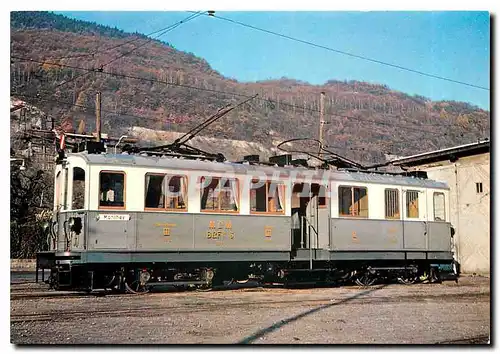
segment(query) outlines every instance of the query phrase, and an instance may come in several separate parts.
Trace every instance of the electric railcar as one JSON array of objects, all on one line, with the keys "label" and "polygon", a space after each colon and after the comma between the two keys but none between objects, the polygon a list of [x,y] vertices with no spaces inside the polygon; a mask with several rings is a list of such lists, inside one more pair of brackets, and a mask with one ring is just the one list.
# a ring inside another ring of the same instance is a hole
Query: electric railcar
[{"label": "electric railcar", "polygon": [[262,282],[325,281],[353,281],[361,285],[369,285],[380,279],[396,279],[406,284],[425,278],[437,279],[444,274],[456,274],[452,250],[453,229],[450,223],[449,188],[444,183],[416,177],[245,163],[217,162],[155,156],[73,153],[60,160],[55,169],[54,215],[48,238],[49,249],[37,255],[38,268],[51,269],[49,280],[54,288],[93,289],[111,288],[140,292],[155,284],[208,288],[223,281],[246,281],[251,278]]}]

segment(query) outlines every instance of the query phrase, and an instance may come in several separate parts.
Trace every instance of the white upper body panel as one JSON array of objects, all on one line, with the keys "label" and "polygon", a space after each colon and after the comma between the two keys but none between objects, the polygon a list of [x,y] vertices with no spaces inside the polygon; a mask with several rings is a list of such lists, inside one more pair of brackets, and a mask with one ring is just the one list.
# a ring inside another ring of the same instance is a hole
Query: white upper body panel
[{"label": "white upper body panel", "polygon": [[[125,211],[144,211],[145,201],[145,173],[157,173],[188,176],[188,213],[200,213],[200,201],[199,178],[204,176],[234,178],[239,180],[239,214],[246,215],[250,214],[250,184],[253,179],[281,180],[285,185],[285,215],[291,216],[291,193],[293,184],[297,182],[305,183],[312,182],[328,186],[331,202],[330,217],[339,217],[338,186],[359,186],[366,187],[368,196],[369,219],[385,219],[385,189],[398,189],[400,218],[404,220],[427,221],[434,221],[433,196],[435,192],[445,193],[445,209],[446,221],[449,221],[449,188],[445,183],[426,179],[381,174],[287,167],[253,165],[242,163],[223,163],[175,158],[155,157],[144,156],[76,153],[68,155],[65,166],[56,166],[56,174],[68,170],[68,201],[72,200],[72,187],[73,167],[79,167],[85,170],[85,210],[100,210],[99,204],[100,190],[100,171],[120,171],[125,173]],[[418,191],[419,218],[407,219],[405,208],[407,190]],[[55,193],[62,201],[64,197],[64,188],[57,186],[64,177],[55,178],[56,184]],[[67,207],[71,211],[71,201]]]}]

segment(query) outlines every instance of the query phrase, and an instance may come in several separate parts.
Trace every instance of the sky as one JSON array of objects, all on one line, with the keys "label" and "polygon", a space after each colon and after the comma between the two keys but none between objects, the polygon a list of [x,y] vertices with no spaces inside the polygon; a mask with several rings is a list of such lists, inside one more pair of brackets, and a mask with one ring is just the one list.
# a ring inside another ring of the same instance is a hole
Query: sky
[{"label": "sky", "polygon": [[[216,11],[217,15],[338,50],[401,66],[426,73],[483,87],[490,88],[490,16],[488,12],[342,12],[283,12],[225,12]],[[211,67],[225,76],[243,82],[264,80],[285,77],[315,84],[322,84],[329,80],[356,80],[382,84],[411,95],[416,94],[436,100],[464,101],[488,110],[490,109],[490,91],[441,80],[336,53],[275,36],[212,17],[201,16],[180,26],[160,38],[172,44],[175,48],[192,53],[207,60]],[[168,26],[190,15],[188,12],[84,12],[72,11],[68,12],[56,12],[67,16],[119,28],[128,32],[138,32],[146,34]]]}]

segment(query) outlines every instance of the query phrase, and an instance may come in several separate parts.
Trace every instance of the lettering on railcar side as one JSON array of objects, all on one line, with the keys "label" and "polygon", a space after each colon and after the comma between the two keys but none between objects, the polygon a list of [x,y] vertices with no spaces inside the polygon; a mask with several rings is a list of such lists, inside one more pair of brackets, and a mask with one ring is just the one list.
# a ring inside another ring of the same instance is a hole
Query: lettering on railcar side
[{"label": "lettering on railcar side", "polygon": [[214,220],[209,221],[208,229],[206,232],[206,238],[210,240],[219,240],[215,245],[223,244],[220,242],[224,239],[231,239],[231,240],[235,238],[235,234],[232,229],[232,225],[231,221]]},{"label": "lettering on railcar side", "polygon": [[155,223],[154,226],[157,227],[175,227],[178,225],[171,223]]}]

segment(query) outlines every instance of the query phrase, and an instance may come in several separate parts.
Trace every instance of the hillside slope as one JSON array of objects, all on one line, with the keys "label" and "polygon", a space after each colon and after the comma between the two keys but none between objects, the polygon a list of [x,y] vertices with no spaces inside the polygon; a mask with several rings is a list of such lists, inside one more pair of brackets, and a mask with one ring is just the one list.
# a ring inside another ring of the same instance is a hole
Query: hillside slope
[{"label": "hillside slope", "polygon": [[[15,13],[11,13],[11,56],[34,59],[40,63],[12,59],[11,68],[11,95],[36,105],[55,118],[58,124],[64,124],[67,129],[75,129],[83,119],[88,130],[94,129],[94,104],[96,91],[102,91],[103,130],[118,135],[135,126],[160,130],[185,132],[222,107],[243,99],[239,95],[259,94],[258,98],[234,111],[203,131],[203,135],[221,139],[234,139],[260,143],[269,148],[275,146],[277,141],[299,137],[317,137],[318,131],[320,91],[326,92],[325,109],[325,140],[332,150],[360,162],[379,162],[384,160],[384,153],[389,152],[400,155],[407,155],[469,142],[489,136],[490,126],[489,112],[466,103],[445,101],[434,102],[420,96],[411,96],[392,90],[386,86],[354,81],[331,80],[320,86],[312,85],[287,78],[253,83],[241,83],[224,77],[210,67],[206,61],[191,54],[179,51],[167,44],[157,41],[151,41],[134,52],[115,61],[102,70],[108,74],[97,72],[86,73],[77,67],[89,69],[96,68],[146,42],[143,35],[132,34],[47,13]],[[116,46],[135,38],[139,40],[122,46]],[[60,86],[64,81],[77,77],[70,83]],[[129,76],[143,78],[149,80],[137,80]],[[99,54],[82,56],[97,51]]]}]

